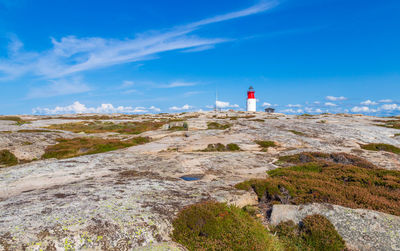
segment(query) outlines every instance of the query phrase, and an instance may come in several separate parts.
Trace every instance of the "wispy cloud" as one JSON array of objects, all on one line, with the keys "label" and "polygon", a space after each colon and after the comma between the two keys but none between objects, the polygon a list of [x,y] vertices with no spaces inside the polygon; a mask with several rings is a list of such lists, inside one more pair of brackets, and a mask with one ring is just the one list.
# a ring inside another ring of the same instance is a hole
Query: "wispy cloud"
[{"label": "wispy cloud", "polygon": [[77,78],[68,79],[50,80],[50,84],[43,86],[32,88],[28,93],[26,97],[27,99],[42,98],[74,94],[83,93],[90,91],[91,89],[87,84],[81,81],[81,78],[75,77]]},{"label": "wispy cloud", "polygon": [[169,51],[190,49],[193,51],[209,48],[217,44],[230,41],[230,39],[216,38],[203,38],[189,34],[203,26],[247,16],[263,12],[276,6],[277,1],[267,2],[264,1],[245,9],[205,19],[185,25],[174,27],[166,31],[158,32],[151,32],[144,34],[139,34],[135,38],[122,40],[97,37],[80,38],[73,36],[67,36],[60,39],[51,38],[52,48],[42,52],[30,52],[24,51],[22,42],[16,39],[10,42],[9,57],[0,59],[0,79],[6,80],[29,74],[49,79],[61,78],[76,73],[122,64],[147,60],[157,58],[158,54]]},{"label": "wispy cloud", "polygon": [[384,100],[379,100],[379,103],[391,103],[394,101],[390,99],[382,99]]},{"label": "wispy cloud", "polygon": [[177,81],[170,84],[164,85],[159,86],[159,88],[171,88],[182,87],[195,86],[196,84],[197,83],[189,82]]},{"label": "wispy cloud", "polygon": [[76,100],[72,105],[64,106],[58,106],[54,108],[44,108],[38,107],[33,109],[32,112],[34,114],[55,114],[78,113],[140,113],[159,112],[162,110],[152,105],[150,108],[143,107],[136,107],[134,108],[130,106],[121,106],[115,107],[111,104],[102,104],[97,107],[88,107]]},{"label": "wispy cloud", "polygon": [[347,98],[343,96],[336,97],[334,96],[327,96],[326,99],[330,101],[342,101],[347,100]]}]

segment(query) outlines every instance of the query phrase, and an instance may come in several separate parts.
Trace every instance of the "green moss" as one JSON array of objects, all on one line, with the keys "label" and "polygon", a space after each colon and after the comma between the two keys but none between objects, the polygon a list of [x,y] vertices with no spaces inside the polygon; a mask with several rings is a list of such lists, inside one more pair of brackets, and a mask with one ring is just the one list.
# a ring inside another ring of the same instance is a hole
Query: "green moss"
[{"label": "green moss", "polygon": [[210,144],[204,149],[200,151],[207,152],[218,152],[235,151],[239,151],[241,150],[239,146],[237,144],[233,143],[227,144],[226,146],[220,143],[216,143],[218,144]]},{"label": "green moss", "polygon": [[282,222],[271,230],[276,233],[279,238],[284,245],[286,250],[300,251],[307,250],[326,250],[335,251],[346,250],[345,243],[332,224],[328,219],[320,215],[312,215],[305,217],[299,225],[295,225],[292,221]]},{"label": "green moss", "polygon": [[289,130],[287,131],[291,132],[296,135],[301,136],[306,136],[306,134],[305,133],[294,130]]},{"label": "green moss", "polygon": [[49,146],[45,149],[45,154],[41,157],[45,159],[54,158],[61,159],[74,157],[84,155],[101,153],[129,147],[136,145],[143,144],[149,142],[148,138],[141,137],[137,137],[132,139],[124,141],[113,139],[91,138],[84,138],[62,139],[64,138],[57,139],[58,144]]},{"label": "green moss", "polygon": [[207,125],[209,130],[210,129],[214,129],[223,130],[227,129],[231,127],[231,124],[220,124],[216,122],[209,122]]},{"label": "green moss", "polygon": [[18,160],[15,155],[8,150],[0,150],[0,166],[11,166],[16,165],[18,164]]},{"label": "green moss", "polygon": [[398,133],[393,136],[396,137],[400,136],[400,133]]},{"label": "green moss", "polygon": [[226,149],[229,151],[239,151],[241,150],[239,146],[238,145],[234,143],[231,143],[226,145]]},{"label": "green moss", "polygon": [[398,154],[400,154],[400,148],[394,146],[389,144],[377,143],[372,143],[370,144],[362,145],[361,148],[366,150],[377,151],[383,151],[390,152]]},{"label": "green moss", "polygon": [[353,208],[361,208],[379,211],[400,216],[400,200],[398,200],[398,194],[400,194],[400,171],[380,169],[366,161],[350,155],[345,155],[341,153],[335,154],[309,153],[309,155],[305,155],[285,156],[286,161],[293,162],[298,164],[284,168],[278,168],[267,172],[269,177],[265,179],[256,179],[250,180],[240,183],[235,186],[238,189],[247,190],[251,189],[255,191],[260,199],[264,198],[271,204],[278,203],[305,204],[314,202],[335,204]]},{"label": "green moss", "polygon": [[177,217],[173,222],[174,229],[172,235],[173,240],[183,245],[189,250],[282,250],[279,240],[266,231],[262,224],[254,219],[246,212],[234,206],[228,206],[224,204],[212,202],[206,202],[198,204],[192,205],[180,211]]}]

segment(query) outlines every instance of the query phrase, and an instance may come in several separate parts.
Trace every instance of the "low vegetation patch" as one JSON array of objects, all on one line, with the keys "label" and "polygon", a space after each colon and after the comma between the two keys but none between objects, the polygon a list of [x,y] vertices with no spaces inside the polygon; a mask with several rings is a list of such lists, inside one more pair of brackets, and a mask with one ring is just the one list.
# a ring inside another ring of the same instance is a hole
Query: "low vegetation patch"
[{"label": "low vegetation patch", "polygon": [[311,215],[304,218],[298,226],[292,221],[282,222],[270,230],[275,232],[285,247],[285,250],[301,251],[306,250],[327,250],[336,251],[346,250],[345,242],[343,240],[329,220],[323,216],[319,215]]},{"label": "low vegetation patch", "polygon": [[387,120],[385,121],[381,120],[377,120],[374,122],[380,122],[384,124],[376,124],[379,126],[390,128],[396,129],[400,129],[400,119],[398,120]]},{"label": "low vegetation patch", "polygon": [[116,139],[108,139],[96,138],[81,138],[65,139],[63,138],[57,139],[58,144],[49,146],[45,150],[45,154],[41,157],[45,159],[54,158],[61,159],[74,157],[84,155],[100,153],[111,151],[145,143],[149,142],[149,139],[144,137],[138,137],[123,141]]},{"label": "low vegetation patch", "polygon": [[173,222],[174,230],[172,234],[173,240],[183,245],[189,250],[282,250],[279,240],[275,237],[268,233],[261,223],[257,221],[246,212],[234,206],[228,206],[224,204],[212,202],[206,202],[189,206],[180,211],[177,217]]},{"label": "low vegetation patch", "polygon": [[276,164],[281,165],[290,164],[288,165],[311,163],[318,163],[322,165],[328,165],[333,163],[336,164],[340,164],[351,165],[363,168],[374,169],[378,168],[374,164],[364,159],[350,154],[344,153],[333,153],[311,152],[305,152],[297,154],[286,156],[281,156]]},{"label": "low vegetation patch", "polygon": [[119,123],[96,121],[91,122],[83,122],[60,124],[51,125],[47,128],[69,131],[77,133],[81,132],[90,133],[95,133],[114,132],[124,134],[139,134],[143,132],[159,129],[163,124],[163,122],[143,121],[145,122],[127,122]]},{"label": "low vegetation patch", "polygon": [[270,204],[278,203],[291,204],[306,204],[314,202],[335,204],[353,208],[361,208],[375,210],[396,215],[400,215],[400,202],[399,198],[400,190],[400,171],[377,169],[370,163],[352,155],[338,154],[333,155],[316,153],[311,154],[295,155],[280,158],[280,162],[284,161],[296,164],[292,166],[268,171],[269,177],[266,179],[254,179],[237,184],[235,188],[246,190],[253,189],[257,194],[260,200]]},{"label": "low vegetation patch", "polygon": [[255,141],[255,143],[257,143],[262,149],[262,151],[267,151],[269,147],[275,147],[276,145],[277,144],[273,141]]},{"label": "low vegetation patch", "polygon": [[224,145],[220,143],[216,143],[218,144],[209,144],[206,148],[201,151],[206,152],[218,152],[235,151],[239,151],[241,150],[239,146],[238,145],[234,143],[229,143],[231,144]]},{"label": "low vegetation patch", "polygon": [[209,122],[207,125],[209,130],[210,129],[214,129],[223,130],[227,129],[231,127],[231,124],[222,124],[215,122]]},{"label": "low vegetation patch", "polygon": [[171,131],[188,131],[188,124],[189,123],[185,122],[181,125],[183,126],[178,126],[178,125],[170,127],[168,130]]},{"label": "low vegetation patch", "polygon": [[398,133],[393,136],[396,137],[400,136],[400,133]]},{"label": "low vegetation patch", "polygon": [[24,120],[21,118],[17,116],[0,116],[0,120],[4,120],[13,121],[17,123],[14,125],[21,125],[29,123],[31,123],[31,122]]},{"label": "low vegetation patch", "polygon": [[18,160],[15,155],[8,150],[0,150],[0,167],[4,166],[6,167],[16,165],[18,164]]},{"label": "low vegetation patch", "polygon": [[47,133],[54,132],[52,131],[47,130],[35,129],[22,129],[24,130],[19,130],[16,132],[25,133],[40,133],[44,132]]},{"label": "low vegetation patch", "polygon": [[291,132],[296,135],[301,136],[306,136],[306,134],[305,133],[294,130],[289,130],[287,131]]},{"label": "low vegetation patch", "polygon": [[250,121],[261,122],[265,122],[265,120],[263,119],[253,119]]},{"label": "low vegetation patch", "polygon": [[384,151],[393,153],[398,154],[400,154],[400,148],[394,146],[389,144],[377,143],[370,143],[372,144],[361,145],[361,148],[366,150],[377,151]]}]

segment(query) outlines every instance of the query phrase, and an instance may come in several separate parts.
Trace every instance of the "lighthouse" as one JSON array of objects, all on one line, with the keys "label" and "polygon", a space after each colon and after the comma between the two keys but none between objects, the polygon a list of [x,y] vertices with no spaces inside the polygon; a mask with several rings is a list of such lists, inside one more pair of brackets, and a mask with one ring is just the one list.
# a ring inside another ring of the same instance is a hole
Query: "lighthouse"
[{"label": "lighthouse", "polygon": [[255,92],[252,86],[250,86],[248,91],[247,94],[247,111],[252,112],[256,112],[256,105]]}]

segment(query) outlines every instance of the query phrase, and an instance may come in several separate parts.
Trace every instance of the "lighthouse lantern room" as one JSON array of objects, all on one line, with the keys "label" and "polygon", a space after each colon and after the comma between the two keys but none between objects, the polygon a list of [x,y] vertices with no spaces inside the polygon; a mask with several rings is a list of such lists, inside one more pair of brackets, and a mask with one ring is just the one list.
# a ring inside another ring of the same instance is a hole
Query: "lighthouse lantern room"
[{"label": "lighthouse lantern room", "polygon": [[247,111],[252,112],[256,112],[256,105],[255,92],[252,86],[251,85],[247,93]]}]

